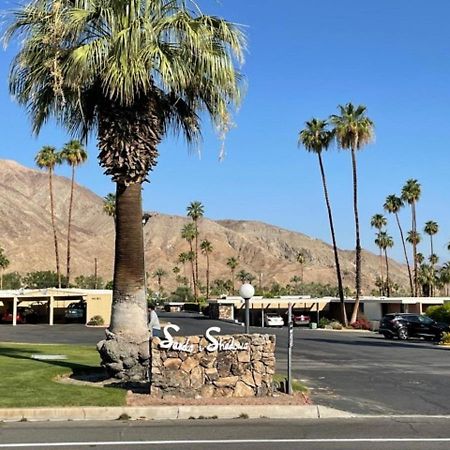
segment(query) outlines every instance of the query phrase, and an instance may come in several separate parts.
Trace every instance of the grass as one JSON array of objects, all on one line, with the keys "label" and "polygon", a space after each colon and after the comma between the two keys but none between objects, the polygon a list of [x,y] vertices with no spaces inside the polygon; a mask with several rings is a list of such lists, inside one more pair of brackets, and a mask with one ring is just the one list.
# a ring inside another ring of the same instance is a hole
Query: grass
[{"label": "grass", "polygon": [[[298,380],[296,379],[292,379],[292,388],[293,392],[299,392],[306,393],[308,392],[308,388]],[[286,375],[280,374],[274,374],[273,379],[274,382],[278,384],[279,383],[285,382],[287,378]]]},{"label": "grass", "polygon": [[[57,345],[0,343],[0,408],[25,407],[78,406],[121,406],[125,404],[126,389],[108,387],[102,388],[56,383],[55,378],[62,375],[88,373],[99,369],[100,359],[95,347],[89,346]],[[67,359],[58,361],[52,360],[39,360],[31,359],[32,354],[61,354],[66,355]]]}]

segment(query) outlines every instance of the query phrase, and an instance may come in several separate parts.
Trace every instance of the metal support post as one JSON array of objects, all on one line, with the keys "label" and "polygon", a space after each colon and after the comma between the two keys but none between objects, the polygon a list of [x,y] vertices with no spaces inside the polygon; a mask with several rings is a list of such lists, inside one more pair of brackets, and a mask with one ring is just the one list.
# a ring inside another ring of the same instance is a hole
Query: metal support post
[{"label": "metal support post", "polygon": [[293,336],[293,332],[292,309],[292,305],[290,302],[288,305],[288,352],[287,359],[287,392],[290,396],[292,393],[292,358]]}]

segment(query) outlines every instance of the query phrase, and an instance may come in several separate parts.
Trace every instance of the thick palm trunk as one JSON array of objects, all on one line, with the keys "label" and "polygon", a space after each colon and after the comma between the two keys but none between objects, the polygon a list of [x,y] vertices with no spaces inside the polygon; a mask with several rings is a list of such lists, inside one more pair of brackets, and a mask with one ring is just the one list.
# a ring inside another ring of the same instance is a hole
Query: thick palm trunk
[{"label": "thick palm trunk", "polygon": [[0,290],[3,290],[3,281],[4,269],[2,266],[0,273]]},{"label": "thick palm trunk", "polygon": [[417,258],[416,227],[416,218],[415,203],[414,201],[411,205],[412,215],[412,230],[414,234],[413,248],[414,268],[414,296],[417,297],[418,295],[418,275]]},{"label": "thick palm trunk", "polygon": [[347,326],[347,316],[345,306],[345,302],[342,279],[341,271],[340,266],[339,257],[335,234],[332,211],[329,199],[326,181],[325,173],[322,160],[321,154],[319,151],[318,156],[320,169],[324,193],[328,216],[332,240],[335,262],[336,271],[338,287],[338,294],[340,299],[341,305],[342,322]]},{"label": "thick palm trunk", "polygon": [[69,206],[68,224],[67,239],[67,264],[66,268],[67,288],[70,284],[70,265],[71,251],[70,253],[71,245],[71,221],[72,217],[73,197],[74,189],[75,171],[75,167],[76,166],[72,165],[71,191],[70,195]]},{"label": "thick palm trunk", "polygon": [[58,287],[61,288],[61,274],[59,260],[59,252],[57,235],[55,219],[54,205],[53,186],[53,171],[50,167],[49,172],[49,183],[50,199],[51,219],[53,232],[55,252],[56,266],[57,275],[58,281]]},{"label": "thick palm trunk", "polygon": [[198,261],[198,232],[197,221],[195,221],[195,283],[194,287],[195,293],[194,291],[195,300],[198,301],[199,295],[199,287],[198,289],[199,284],[199,280]]},{"label": "thick palm trunk", "polygon": [[355,229],[355,263],[356,269],[355,280],[356,290],[355,301],[353,311],[351,317],[351,323],[355,322],[357,319],[359,308],[361,288],[361,257],[360,234],[359,226],[358,203],[357,176],[356,157],[356,153],[354,147],[351,150],[352,161],[353,183],[353,205],[354,209]]},{"label": "thick palm trunk", "polygon": [[148,370],[149,358],[149,339],[147,302],[145,292],[145,279],[142,216],[141,191],[141,184],[137,183],[127,186],[117,182],[116,197],[116,228],[113,297],[110,329],[106,331],[107,340],[99,342],[98,346],[104,365],[112,375],[128,380],[141,381],[146,379]]},{"label": "thick palm trunk", "polygon": [[412,296],[414,296],[414,290],[412,274],[411,273],[411,269],[408,257],[405,241],[403,232],[398,215],[398,213],[395,213],[395,215],[401,238],[404,254],[408,272],[411,295]]},{"label": "thick palm trunk", "polygon": [[208,300],[209,298],[209,256],[207,252],[206,255],[206,260],[207,264],[206,273],[206,296]]},{"label": "thick palm trunk", "polygon": [[386,273],[386,285],[387,297],[390,297],[390,284],[389,271],[388,258],[387,253],[387,249],[385,249],[384,252],[385,257]]}]

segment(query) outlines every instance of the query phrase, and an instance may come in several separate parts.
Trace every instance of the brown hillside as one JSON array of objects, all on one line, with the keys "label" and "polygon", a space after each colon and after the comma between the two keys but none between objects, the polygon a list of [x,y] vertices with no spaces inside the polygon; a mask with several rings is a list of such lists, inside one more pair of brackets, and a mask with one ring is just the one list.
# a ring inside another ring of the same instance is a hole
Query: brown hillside
[{"label": "brown hillside", "polygon": [[[234,256],[239,258],[240,265],[237,270],[244,269],[258,276],[262,274],[263,285],[275,281],[285,284],[295,275],[299,275],[299,265],[296,261],[296,255],[301,249],[307,256],[304,274],[305,282],[314,281],[335,284],[334,263],[332,247],[324,242],[299,233],[258,222],[225,220],[213,221],[205,218],[201,220],[200,227],[201,239],[206,238],[212,242],[214,249],[211,259],[211,279],[230,277],[226,262],[228,258]],[[0,245],[4,247],[11,262],[9,271],[27,272],[37,270],[54,270],[55,262],[51,229],[47,173],[24,167],[13,161],[0,160]],[[76,186],[73,217],[72,274],[93,274],[94,258],[98,259],[99,274],[107,281],[112,278],[114,233],[113,220],[104,214],[102,208],[102,198],[80,186]],[[175,276],[172,272],[179,254],[188,250],[187,243],[181,239],[179,232],[188,219],[183,217],[155,214],[145,226],[145,251],[147,272],[151,273],[160,266],[169,273],[163,284],[168,288],[175,287]],[[62,266],[65,271],[67,212],[70,190],[70,182],[67,178],[56,176],[54,183],[56,198],[56,214]],[[377,255],[363,250],[363,284],[365,292],[369,292],[379,271],[379,260]],[[345,285],[353,286],[354,272],[354,254],[350,251],[340,251]],[[406,286],[406,276],[403,266],[391,260],[392,277],[400,284]],[[204,273],[205,259],[200,256],[200,268]],[[150,277],[149,284],[156,288],[156,280]]]}]

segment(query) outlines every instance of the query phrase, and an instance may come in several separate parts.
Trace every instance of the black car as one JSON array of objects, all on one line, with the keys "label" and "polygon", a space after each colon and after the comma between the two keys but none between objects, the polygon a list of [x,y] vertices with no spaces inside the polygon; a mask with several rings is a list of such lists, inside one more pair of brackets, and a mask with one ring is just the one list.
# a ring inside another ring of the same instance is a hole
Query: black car
[{"label": "black car", "polygon": [[445,324],[439,323],[424,315],[408,313],[392,313],[384,316],[380,322],[379,333],[383,334],[388,339],[392,339],[396,337],[401,340],[405,340],[410,337],[423,338],[427,340],[434,340],[439,341],[443,332],[449,331],[449,326]]}]

